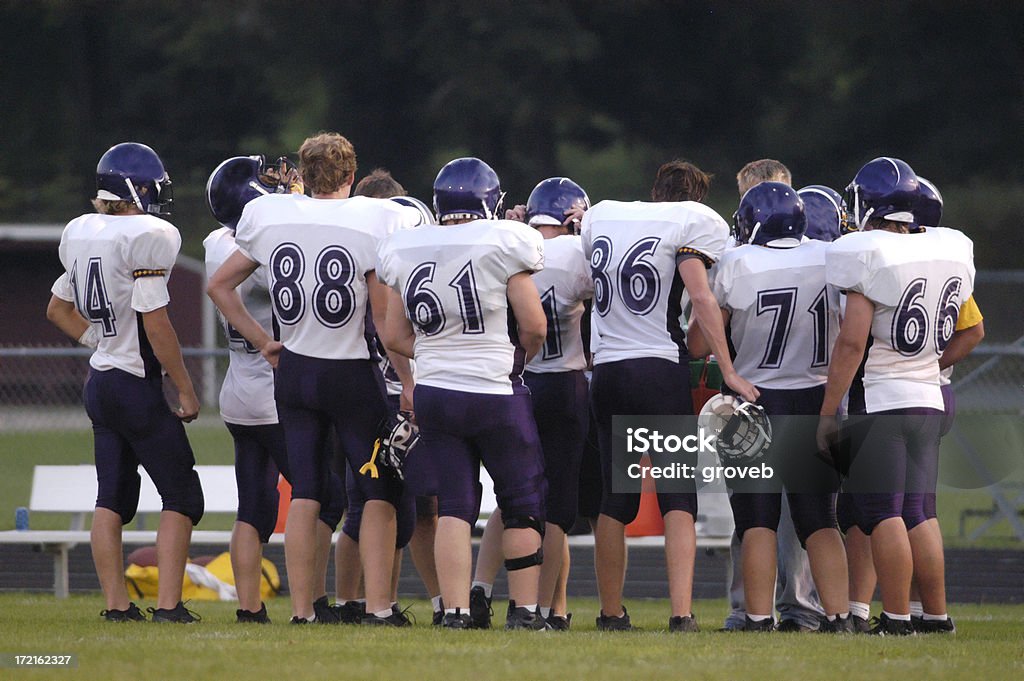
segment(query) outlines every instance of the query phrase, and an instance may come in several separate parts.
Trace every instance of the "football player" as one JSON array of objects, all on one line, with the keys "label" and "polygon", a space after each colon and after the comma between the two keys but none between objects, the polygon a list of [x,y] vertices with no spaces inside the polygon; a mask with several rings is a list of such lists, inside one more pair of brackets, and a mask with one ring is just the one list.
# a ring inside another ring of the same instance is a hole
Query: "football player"
[{"label": "football player", "polygon": [[[542,181],[532,191],[525,207],[525,221],[544,236],[545,268],[532,276],[547,317],[547,337],[541,350],[526,367],[524,379],[532,397],[533,411],[541,440],[547,486],[544,546],[545,559],[541,567],[539,601],[541,615],[553,630],[569,630],[572,615],[556,608],[566,608],[559,583],[566,543],[566,535],[575,523],[578,501],[579,470],[589,419],[587,380],[583,373],[587,365],[581,332],[584,304],[592,298],[593,286],[579,236],[574,233],[580,215],[589,208],[590,202],[584,190],[568,177],[553,177]],[[470,600],[471,615],[478,627],[488,628],[492,584],[500,565],[501,548],[499,531],[500,509],[489,518],[481,544]]]},{"label": "football player", "polygon": [[[293,490],[286,530],[286,558],[294,624],[314,622],[314,565],[317,519],[322,505],[329,501],[330,461],[324,447],[332,427],[354,474],[370,460],[387,413],[382,376],[372,359],[365,335],[365,311],[369,300],[377,323],[383,324],[387,292],[374,275],[377,242],[409,222],[411,211],[387,200],[349,197],[356,167],[356,155],[349,141],[337,133],[321,133],[304,141],[299,151],[301,180],[313,195],[271,194],[251,201],[244,207],[235,238],[238,247],[209,281],[208,292],[228,322],[276,368],[275,395],[279,417],[284,430]],[[367,608],[366,624],[400,625],[391,608],[391,577],[396,537],[394,508],[402,493],[398,479],[384,474],[376,478],[360,475],[357,482],[366,499],[361,526],[360,553],[365,577]],[[247,312],[236,289],[261,266],[266,268],[275,318],[280,326],[281,341],[275,341]]]},{"label": "football player", "polygon": [[[973,245],[967,237],[953,229],[916,226],[914,211],[920,185],[912,169],[902,160],[881,156],[862,167],[848,188],[848,203],[860,232],[836,240],[826,256],[827,282],[847,294],[847,304],[835,347],[818,426],[818,446],[829,452],[837,431],[837,412],[867,349],[863,382],[865,419],[855,431],[853,457],[847,483],[860,529],[869,536],[884,609],[871,633],[891,635],[911,634],[909,595],[915,563],[925,568],[916,575],[926,604],[940,588],[941,569],[935,569],[935,546],[919,495],[935,489],[943,411],[938,361],[954,335],[961,302],[971,296],[974,280]],[[947,613],[928,614],[930,622],[948,621]]]},{"label": "football player", "polygon": [[798,190],[798,194],[804,203],[807,222],[806,238],[827,242],[831,242],[850,231],[848,224],[848,212],[845,200],[840,193],[829,187],[822,185],[809,185]]},{"label": "football player", "polygon": [[[932,528],[931,536],[938,545],[932,547],[932,560],[914,562],[915,578],[912,582],[910,608],[913,627],[919,633],[955,633],[955,626],[951,618],[924,620],[924,607],[916,575],[921,569],[941,571],[929,581],[937,590],[941,585],[942,591],[935,591],[929,604],[932,613],[946,613],[944,587],[944,556],[941,545],[942,538],[938,528],[934,490],[919,496],[926,521],[922,525]],[[944,417],[941,434],[945,435],[951,428],[955,417],[955,394],[950,383],[953,365],[968,355],[984,336],[983,319],[972,294],[961,306],[954,334],[939,360],[940,380],[944,406]],[[855,608],[859,614],[853,618],[860,631],[868,631],[869,604],[877,583],[877,578],[872,561],[870,541],[856,526],[847,496],[843,495],[846,508],[842,525],[847,537],[847,549],[850,562],[851,613]],[[941,224],[943,201],[937,188],[929,181],[918,175],[918,197],[913,211],[916,225],[934,226]],[[860,385],[860,403],[863,404],[863,389]]]},{"label": "football player", "polygon": [[799,417],[816,415],[822,402],[830,349],[838,332],[838,295],[825,287],[825,242],[803,239],[809,226],[802,198],[789,186],[780,182],[762,182],[745,192],[734,219],[734,235],[740,246],[726,252],[719,264],[713,288],[736,351],[735,368],[755,383],[760,391],[759,403],[775,422],[774,440],[767,455],[780,476],[748,487],[736,483],[730,499],[741,544],[746,631],[772,631],[777,534],[782,508],[782,482],[786,485],[789,510],[800,545],[806,548],[826,617],[821,626],[824,631],[849,631],[846,562],[842,539],[835,525],[835,495],[840,483],[834,470],[817,461],[793,460],[814,450],[814,432]]},{"label": "football player", "polygon": [[[98,494],[91,532],[92,555],[107,607],[101,614],[107,621],[145,621],[145,615],[131,602],[125,586],[121,529],[136,515],[141,481],[136,469],[141,464],[155,484],[163,503],[157,540],[157,563],[161,576],[156,608],[148,608],[154,622],[192,623],[199,619],[181,604],[183,576],[193,526],[204,514],[204,498],[183,424],[197,418],[200,406],[166,310],[169,300],[167,281],[182,242],[176,227],[155,216],[170,214],[171,182],[159,156],[145,144],[126,142],[112,147],[101,156],[96,171],[97,194],[93,202],[96,212],[78,217],[67,225],[60,240],[59,255],[65,271],[54,283],[46,317],[66,334],[94,350],[82,399],[93,425]],[[170,412],[162,390],[162,373],[166,371],[177,393],[177,406]]]},{"label": "football player", "polygon": [[[362,577],[358,548],[360,523],[365,499],[360,492],[355,475],[349,472],[346,481],[348,503],[342,534],[338,539],[336,551],[336,592],[341,608],[341,618],[343,623],[360,623],[365,613],[365,601],[360,592]],[[411,401],[408,395],[403,397],[403,385],[380,340],[372,318],[372,311],[368,309],[366,321],[367,341],[374,353],[385,382],[390,421],[396,419],[401,410],[411,415]],[[392,609],[398,617],[408,619],[398,604],[397,588],[404,548],[415,535],[414,528],[420,521],[416,512],[417,507],[422,507],[411,494],[403,493],[397,511],[397,537],[392,576]],[[352,196],[398,199],[398,203],[414,208],[421,213],[421,222],[433,222],[432,216],[422,214],[422,202],[407,196],[404,187],[386,170],[377,168],[357,183]],[[418,546],[413,548],[414,561],[434,604],[435,620],[441,616],[439,589],[433,562],[433,517],[422,519],[427,531],[421,531]],[[399,362],[408,363],[410,374],[413,368],[407,358],[399,358]],[[423,544],[428,541],[428,551],[423,551]]]},{"label": "football player", "polygon": [[[262,545],[268,541],[276,525],[279,502],[278,483],[279,474],[290,481],[284,434],[279,422],[274,396],[273,369],[250,343],[224,321],[224,329],[229,349],[229,363],[219,397],[221,415],[234,441],[236,481],[239,501],[238,515],[233,528],[230,549],[232,567],[240,606],[236,613],[237,622],[270,623],[269,617],[260,596]],[[302,193],[303,187],[294,168],[285,157],[269,165],[262,156],[239,156],[226,159],[211,173],[206,186],[207,205],[213,216],[222,226],[204,239],[206,270],[209,279],[236,250],[235,232],[244,207],[249,201],[267,194]],[[337,527],[345,508],[345,491],[339,475],[331,470],[330,501],[322,506],[317,527],[317,544],[314,576],[319,594],[314,603],[318,623],[332,623],[338,620],[336,609],[329,608],[326,593],[326,576],[332,534]],[[269,335],[276,324],[272,314],[270,293],[265,268],[260,268],[238,287],[238,291],[247,310]]]},{"label": "football player", "polygon": [[[783,496],[781,517],[778,529],[776,607],[780,616],[778,632],[804,632],[818,630],[820,618],[824,615],[814,584],[807,553],[802,547],[795,530],[787,496]],[[723,627],[731,632],[744,630],[746,623],[741,549],[739,535],[734,531],[730,547],[729,582],[730,612]],[[748,163],[736,174],[740,200],[752,186],[769,181],[791,185],[791,172],[782,162],[772,159],[759,159]],[[700,335],[690,329],[695,341],[700,342]]]},{"label": "football player", "polygon": [[[630,618],[621,601],[625,572],[624,529],[639,511],[640,493],[612,493],[612,415],[692,414],[687,351],[680,322],[683,287],[688,290],[695,312],[721,365],[725,382],[750,402],[757,398],[757,389],[736,372],[730,360],[720,311],[710,290],[706,270],[723,254],[729,231],[725,221],[710,208],[693,201],[655,203],[602,201],[584,214],[581,239],[594,281],[591,402],[597,424],[604,490],[595,538],[597,574],[601,604],[597,627],[604,630],[630,630]],[[695,488],[690,492],[658,492],[659,505],[665,520],[665,541],[672,615],[669,620],[670,631],[694,631],[698,628],[691,609],[692,581],[696,545],[694,523],[697,496]]]},{"label": "football player", "polygon": [[547,625],[537,611],[539,567],[543,559],[544,493],[543,461],[529,394],[521,376],[524,365],[540,350],[546,337],[547,323],[538,292],[529,276],[543,268],[544,250],[541,235],[520,222],[498,219],[502,194],[496,173],[478,158],[458,158],[443,167],[434,181],[434,206],[440,225],[396,232],[381,245],[378,266],[382,279],[391,287],[385,346],[417,361],[417,381],[414,405],[420,432],[420,443],[407,462],[406,479],[418,495],[437,494],[439,517],[434,551],[445,609],[442,627],[463,629],[473,626],[469,612],[471,557],[470,531],[479,513],[480,497],[479,467],[482,462],[493,480],[504,526],[503,543],[510,595],[506,629],[544,629]]}]

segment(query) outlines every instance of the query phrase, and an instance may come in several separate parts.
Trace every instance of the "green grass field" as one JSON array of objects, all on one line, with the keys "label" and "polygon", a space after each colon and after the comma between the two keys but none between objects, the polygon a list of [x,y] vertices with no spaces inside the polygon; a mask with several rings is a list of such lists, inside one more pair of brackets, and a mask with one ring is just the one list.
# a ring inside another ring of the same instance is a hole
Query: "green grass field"
[{"label": "green grass field", "polygon": [[[92,463],[92,435],[88,430],[53,430],[49,431],[0,433],[0,530],[14,529],[14,510],[19,506],[28,506],[31,488],[32,470],[34,465]],[[957,490],[941,488],[938,500],[938,514],[947,546],[954,547],[968,545],[959,536],[959,519],[962,509],[990,509],[993,501],[984,490]],[[188,435],[199,464],[231,464],[233,460],[233,445],[229,434],[215,415],[205,415],[204,421],[188,426]],[[1013,537],[1008,523],[1004,521],[995,526],[986,536],[970,546],[1024,549],[1024,545]],[[69,517],[62,514],[36,514],[31,519],[32,529],[68,529]],[[225,515],[211,515],[204,518],[198,529],[230,529],[233,519]],[[969,518],[966,527],[967,534],[985,518]],[[1017,470],[1015,479],[1024,479],[1024,470]]]},{"label": "green grass field", "polygon": [[413,603],[420,625],[403,630],[350,627],[289,627],[286,601],[279,598],[269,605],[273,626],[238,625],[233,622],[234,604],[202,602],[191,604],[205,619],[197,625],[109,624],[97,617],[103,603],[99,596],[76,596],[64,602],[45,595],[0,594],[0,653],[76,654],[78,669],[0,669],[0,679],[68,678],[105,680],[272,679],[372,679],[522,681],[537,679],[631,680],[636,679],[846,679],[850,678],[913,679],[1024,679],[1024,606],[955,606],[958,631],[955,637],[933,635],[899,639],[808,634],[728,634],[714,631],[726,607],[725,601],[699,601],[695,612],[707,631],[698,634],[668,635],[666,628],[668,606],[666,601],[633,601],[628,604],[634,621],[643,631],[626,633],[599,633],[594,630],[595,601],[573,601],[574,631],[565,634],[492,631],[448,632],[429,627],[429,603]]}]

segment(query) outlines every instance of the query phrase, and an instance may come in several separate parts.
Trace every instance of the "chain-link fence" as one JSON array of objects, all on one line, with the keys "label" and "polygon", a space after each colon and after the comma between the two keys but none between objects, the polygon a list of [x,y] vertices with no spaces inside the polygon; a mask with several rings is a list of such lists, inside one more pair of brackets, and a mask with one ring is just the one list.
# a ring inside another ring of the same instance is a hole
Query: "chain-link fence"
[{"label": "chain-link fence", "polygon": [[[88,373],[91,350],[84,348],[56,347],[0,347],[0,432],[90,428],[90,423],[83,409],[81,396],[84,379]],[[183,348],[185,363],[204,407],[216,409],[219,389],[226,370],[228,353],[227,349]]]}]

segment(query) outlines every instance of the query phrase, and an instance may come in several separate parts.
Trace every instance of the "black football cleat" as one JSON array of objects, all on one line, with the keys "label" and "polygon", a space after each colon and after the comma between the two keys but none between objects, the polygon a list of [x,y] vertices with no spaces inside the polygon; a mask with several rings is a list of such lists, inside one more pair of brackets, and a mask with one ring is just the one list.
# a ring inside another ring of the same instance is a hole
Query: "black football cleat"
[{"label": "black football cleat", "polygon": [[858,634],[867,634],[871,633],[871,624],[869,619],[864,618],[851,614],[849,618],[852,628],[853,633]]},{"label": "black football cleat", "polygon": [[682,633],[699,632],[699,627],[694,616],[692,614],[688,616],[674,616],[669,618],[669,631],[675,633]]},{"label": "black football cleat", "polygon": [[342,614],[343,606],[336,603],[330,604],[326,595],[325,595],[313,601],[314,621],[320,624],[338,624],[343,623],[342,618]]},{"label": "black football cleat", "polygon": [[896,620],[890,619],[884,612],[878,617],[872,618],[871,623],[873,625],[869,633],[870,635],[887,636],[907,636],[915,634],[912,624],[909,620]]},{"label": "black football cleat", "polygon": [[599,615],[596,619],[596,626],[599,631],[628,631],[633,629],[627,610],[623,606],[623,614],[617,617],[607,616],[600,610]]},{"label": "black football cleat", "polygon": [[771,617],[759,621],[755,621],[748,616],[745,616],[745,623],[742,631],[747,632],[759,632],[763,633],[768,632],[772,632],[776,630],[775,622]]},{"label": "black football cleat", "polygon": [[826,617],[822,617],[818,631],[822,633],[845,634],[851,634],[855,633],[854,624],[851,616],[842,617],[837,615],[834,620],[830,621]]},{"label": "black football cleat", "polygon": [[307,618],[303,618],[296,616],[291,617],[289,624],[294,625],[303,625],[312,624],[314,620],[305,619]]},{"label": "black football cleat", "polygon": [[241,609],[236,610],[236,623],[243,623],[270,624],[271,621],[268,615],[265,603],[261,603],[261,607],[259,611],[254,612]]},{"label": "black football cleat", "polygon": [[397,627],[408,627],[412,626],[412,621],[404,612],[393,607],[390,615],[384,617],[380,617],[373,613],[368,613],[363,616],[359,622],[361,625],[374,626]]},{"label": "black football cleat", "polygon": [[956,634],[956,628],[952,618],[948,617],[944,620],[930,620],[922,618],[915,626],[915,632],[922,634],[930,634],[934,633],[947,634]]},{"label": "black football cleat", "polygon": [[469,613],[472,619],[474,629],[489,629],[491,626],[491,618],[493,615],[492,598],[486,596],[483,587],[477,586],[471,588],[470,595],[470,604]]},{"label": "black football cleat", "polygon": [[538,631],[548,629],[547,621],[540,614],[536,609],[532,611],[524,607],[515,607],[510,601],[510,607],[506,619],[505,630],[529,630]]},{"label": "black football cleat", "polygon": [[817,629],[800,623],[794,620],[787,619],[781,621],[775,629],[775,631],[782,633],[807,633],[817,631]]},{"label": "black football cleat", "polygon": [[103,610],[100,614],[106,621],[113,622],[147,621],[145,614],[140,610],[134,602],[130,602],[129,607],[124,610]]},{"label": "black football cleat", "polygon": [[569,631],[571,627],[572,612],[564,616],[563,616],[552,613],[547,619],[548,628],[555,631]]},{"label": "black football cleat", "polygon": [[446,629],[467,630],[473,628],[473,620],[468,612],[462,612],[458,607],[454,613],[444,613],[440,627]]},{"label": "black football cleat", "polygon": [[148,608],[147,610],[151,615],[151,621],[158,623],[175,623],[188,624],[200,622],[202,618],[196,613],[187,609],[181,601],[172,609],[162,609]]}]

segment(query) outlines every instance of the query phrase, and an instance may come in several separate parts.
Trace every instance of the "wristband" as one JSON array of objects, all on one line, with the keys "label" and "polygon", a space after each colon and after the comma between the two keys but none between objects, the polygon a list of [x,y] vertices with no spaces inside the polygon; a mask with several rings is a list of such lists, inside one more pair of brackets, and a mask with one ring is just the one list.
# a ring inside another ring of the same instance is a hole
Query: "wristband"
[{"label": "wristband", "polygon": [[77,342],[81,345],[87,347],[94,349],[98,347],[98,338],[95,326],[90,324],[84,333],[79,338]]}]

